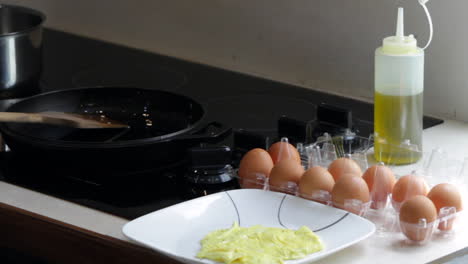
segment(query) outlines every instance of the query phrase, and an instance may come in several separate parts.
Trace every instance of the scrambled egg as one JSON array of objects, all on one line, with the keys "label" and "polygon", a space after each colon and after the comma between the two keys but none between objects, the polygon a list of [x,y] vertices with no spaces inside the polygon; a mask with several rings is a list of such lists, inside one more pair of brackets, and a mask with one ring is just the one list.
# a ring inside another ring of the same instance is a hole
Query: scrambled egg
[{"label": "scrambled egg", "polygon": [[309,254],[322,250],[324,246],[319,237],[308,228],[304,226],[297,230],[293,230],[278,228],[265,227],[258,225],[246,228],[234,223],[232,228],[213,231],[204,237],[201,242],[202,248],[197,255],[198,258],[205,258],[224,263],[241,264],[264,264],[283,263],[283,260],[299,259],[304,257]]}]

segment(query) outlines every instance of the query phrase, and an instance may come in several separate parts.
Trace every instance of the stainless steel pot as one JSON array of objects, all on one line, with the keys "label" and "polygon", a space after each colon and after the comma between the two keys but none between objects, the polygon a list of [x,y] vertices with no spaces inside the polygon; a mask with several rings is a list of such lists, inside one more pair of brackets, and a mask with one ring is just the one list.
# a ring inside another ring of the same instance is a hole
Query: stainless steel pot
[{"label": "stainless steel pot", "polygon": [[0,5],[0,99],[25,97],[39,92],[39,80],[42,68],[42,25],[46,18],[44,14],[38,11],[25,7],[10,5]]}]

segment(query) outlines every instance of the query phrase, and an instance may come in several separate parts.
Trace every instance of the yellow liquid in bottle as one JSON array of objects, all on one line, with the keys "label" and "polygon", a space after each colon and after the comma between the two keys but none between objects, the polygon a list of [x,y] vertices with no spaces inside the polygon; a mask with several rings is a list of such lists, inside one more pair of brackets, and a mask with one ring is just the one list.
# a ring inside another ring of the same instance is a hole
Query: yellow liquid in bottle
[{"label": "yellow liquid in bottle", "polygon": [[[421,158],[422,144],[422,130],[423,94],[422,92],[412,95],[408,95],[400,96],[383,94],[375,91],[374,122],[375,139],[374,146],[374,158],[387,164],[408,164],[416,162]],[[409,140],[411,147],[404,145],[405,140]],[[413,150],[416,145],[418,150]]]}]

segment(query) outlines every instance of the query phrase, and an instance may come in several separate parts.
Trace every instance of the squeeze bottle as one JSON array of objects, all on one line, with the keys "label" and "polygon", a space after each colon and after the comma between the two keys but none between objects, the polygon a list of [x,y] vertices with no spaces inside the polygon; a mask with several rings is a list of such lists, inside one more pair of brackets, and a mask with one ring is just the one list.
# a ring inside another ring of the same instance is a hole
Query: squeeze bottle
[{"label": "squeeze bottle", "polygon": [[399,7],[398,11],[396,35],[384,38],[382,46],[375,50],[375,76],[374,99],[374,155],[377,160],[389,164],[407,164],[416,162],[421,158],[422,144],[423,118],[424,63],[424,49],[417,47],[417,41],[413,35],[404,36],[404,27],[403,8]]}]

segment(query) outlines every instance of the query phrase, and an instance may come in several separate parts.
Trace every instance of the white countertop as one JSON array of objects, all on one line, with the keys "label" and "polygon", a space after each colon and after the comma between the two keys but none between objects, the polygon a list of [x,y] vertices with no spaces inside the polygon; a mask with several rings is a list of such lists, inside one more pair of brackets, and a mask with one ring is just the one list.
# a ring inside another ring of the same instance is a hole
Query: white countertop
[{"label": "white countertop", "polygon": [[[329,263],[344,264],[357,263],[361,264],[370,263],[426,263],[442,257],[468,246],[468,225],[464,224],[460,225],[453,236],[444,238],[436,236],[423,246],[411,246],[405,243],[403,235],[398,234],[385,238],[375,235],[357,244],[321,260],[316,263]],[[121,229],[128,220],[43,194],[0,181],[0,202],[42,215],[102,234],[128,241],[123,235]],[[443,124],[424,130],[423,142],[425,152],[438,147],[450,152],[449,156],[458,160],[464,157],[468,157],[468,123],[446,120]]]}]

